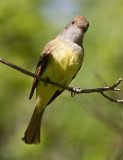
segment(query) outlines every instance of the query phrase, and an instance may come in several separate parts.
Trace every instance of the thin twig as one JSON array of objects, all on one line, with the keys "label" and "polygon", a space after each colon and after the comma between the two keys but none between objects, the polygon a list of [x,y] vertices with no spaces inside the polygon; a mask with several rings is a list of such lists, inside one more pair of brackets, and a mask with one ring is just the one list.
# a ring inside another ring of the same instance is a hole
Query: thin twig
[{"label": "thin twig", "polygon": [[[114,96],[116,98],[114,99],[113,99],[105,94],[103,92],[104,95],[103,96],[108,99],[114,102],[120,101],[121,101],[119,106],[123,107],[122,106],[122,102],[123,100],[120,100],[120,99],[118,95],[117,96],[116,92],[112,92],[111,94],[110,92],[110,96]],[[99,81],[99,83],[100,81],[103,86],[107,86],[107,83],[106,82],[99,73],[95,73],[96,76]],[[117,85],[119,82],[116,82]],[[121,78],[121,80],[122,80],[122,79]],[[114,85],[114,87],[115,87],[115,86]],[[118,102],[118,103],[119,103],[120,102]],[[118,99],[119,99],[119,100],[118,100]]]},{"label": "thin twig", "polygon": [[7,61],[1,58],[0,57],[0,62],[2,62],[2,63],[7,65],[27,75],[37,79],[44,82],[45,83],[54,85],[69,91],[72,93],[71,95],[83,93],[94,93],[96,92],[102,94],[103,96],[111,101],[119,103],[123,103],[123,100],[115,100],[109,97],[102,92],[107,91],[120,91],[120,89],[116,89],[115,87],[116,87],[121,83],[123,79],[122,78],[118,79],[118,81],[114,84],[111,86],[101,88],[89,89],[81,89],[77,87],[69,87],[65,85],[60,84],[56,82],[52,81],[49,78],[47,81],[47,78],[41,77],[37,75],[22,68]]},{"label": "thin twig", "polygon": [[123,100],[116,100],[106,95],[105,93],[101,92],[102,95],[106,98],[113,102],[122,103],[123,103]]}]

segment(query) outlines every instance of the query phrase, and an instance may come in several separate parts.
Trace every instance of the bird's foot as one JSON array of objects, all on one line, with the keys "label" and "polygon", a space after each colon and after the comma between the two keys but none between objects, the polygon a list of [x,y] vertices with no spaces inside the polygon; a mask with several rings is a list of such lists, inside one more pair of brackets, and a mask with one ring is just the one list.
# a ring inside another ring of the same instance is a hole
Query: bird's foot
[{"label": "bird's foot", "polygon": [[80,89],[79,87],[73,87],[71,93],[71,97],[74,97],[77,93],[78,91],[79,93]]},{"label": "bird's foot", "polygon": [[45,80],[44,84],[45,82],[45,86],[48,86],[49,80],[50,82],[50,78],[48,77],[46,77]]}]

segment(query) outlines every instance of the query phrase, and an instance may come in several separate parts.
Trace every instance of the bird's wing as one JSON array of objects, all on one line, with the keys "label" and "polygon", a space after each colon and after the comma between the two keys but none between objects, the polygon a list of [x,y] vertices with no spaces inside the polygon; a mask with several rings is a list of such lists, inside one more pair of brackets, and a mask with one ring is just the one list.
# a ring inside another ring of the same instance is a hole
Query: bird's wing
[{"label": "bird's wing", "polygon": [[[45,54],[47,53],[44,54],[41,56],[37,66],[37,68],[35,73],[37,74],[35,75],[41,76],[41,75],[43,72],[47,64],[49,59],[50,59],[51,55],[52,54]],[[32,86],[29,98],[30,100],[32,98],[34,91],[37,85],[39,80],[38,81],[35,77],[32,83]]]},{"label": "bird's wing", "polygon": [[[46,46],[42,52],[42,53],[36,68],[36,73],[35,71],[36,75],[41,76],[48,63],[49,59],[52,57],[52,53],[54,50],[52,46],[53,46],[53,41],[55,40],[53,40],[49,42]],[[34,91],[37,85],[39,80],[38,81],[35,77],[32,83],[32,86],[29,98],[30,100],[32,98]]]}]

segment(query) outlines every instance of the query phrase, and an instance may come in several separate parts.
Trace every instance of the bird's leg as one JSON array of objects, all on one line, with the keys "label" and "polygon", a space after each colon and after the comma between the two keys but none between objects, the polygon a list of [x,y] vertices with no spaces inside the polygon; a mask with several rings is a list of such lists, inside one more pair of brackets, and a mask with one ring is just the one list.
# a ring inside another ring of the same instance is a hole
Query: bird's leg
[{"label": "bird's leg", "polygon": [[74,97],[75,95],[80,89],[79,87],[73,87],[71,93],[71,97]]},{"label": "bird's leg", "polygon": [[45,80],[44,84],[45,82],[45,86],[48,86],[49,80],[50,82],[50,78],[48,77],[46,77]]}]

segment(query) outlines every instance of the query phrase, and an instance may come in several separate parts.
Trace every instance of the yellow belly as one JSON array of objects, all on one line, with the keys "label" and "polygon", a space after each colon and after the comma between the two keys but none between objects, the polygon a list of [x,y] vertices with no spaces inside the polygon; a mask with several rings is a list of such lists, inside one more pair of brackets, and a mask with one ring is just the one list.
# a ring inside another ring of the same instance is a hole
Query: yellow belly
[{"label": "yellow belly", "polygon": [[66,81],[71,80],[72,77],[76,74],[78,70],[81,66],[83,58],[83,53],[77,50],[75,50],[71,47],[69,47],[65,44],[64,43],[60,43],[56,50],[54,52],[52,56],[52,58],[48,64],[48,65],[46,69],[42,75],[42,77],[48,77],[52,80],[63,84],[66,84]]},{"label": "yellow belly", "polygon": [[[67,44],[59,43],[61,44],[57,44],[57,49],[53,51],[52,57],[49,62],[41,76],[44,77],[48,77],[53,81],[63,84],[68,85],[71,81],[73,77],[77,72],[81,66],[83,59],[83,54],[81,51],[75,50],[71,47],[66,45]],[[37,86],[36,90],[37,96],[36,106],[41,106],[39,110],[39,112],[44,108],[55,93],[57,90],[61,90],[62,89],[49,84],[46,87],[44,83],[40,81]]]}]

